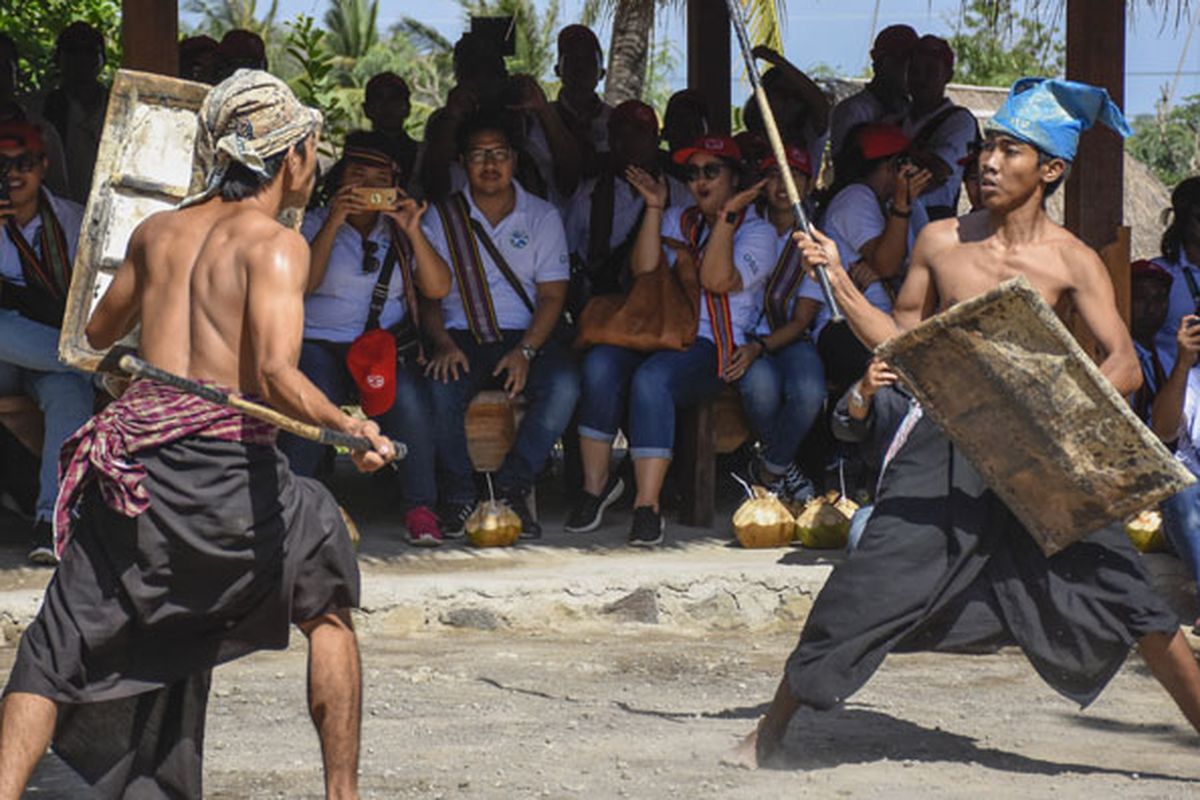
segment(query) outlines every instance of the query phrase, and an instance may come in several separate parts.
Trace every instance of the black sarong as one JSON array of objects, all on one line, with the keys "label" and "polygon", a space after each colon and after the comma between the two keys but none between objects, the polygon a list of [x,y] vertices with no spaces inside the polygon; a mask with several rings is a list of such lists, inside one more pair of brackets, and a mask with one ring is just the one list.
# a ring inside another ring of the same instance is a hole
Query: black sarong
[{"label": "black sarong", "polygon": [[823,710],[839,704],[861,687],[891,651],[958,650],[981,644],[1018,643],[1040,676],[1061,694],[1085,706],[1095,699],[1123,662],[1134,640],[1152,632],[1176,633],[1180,621],[1152,588],[1136,553],[1119,524],[1105,528],[1047,559],[1022,525],[928,417],[921,418],[884,473],[876,505],[857,550],[835,569],[820,593],[785,670],[791,691],[800,702]]},{"label": "black sarong", "polygon": [[202,797],[201,766],[204,719],[211,667],[259,649],[286,648],[291,624],[359,604],[359,576],[352,546],[335,500],[319,483],[295,477],[274,446],[233,442],[192,436],[137,453],[151,499],[149,510],[132,519],[105,505],[94,482],[85,490],[66,550],[37,617],[24,634],[5,693],[20,691],[48,697],[61,705],[53,749],[106,797]]}]

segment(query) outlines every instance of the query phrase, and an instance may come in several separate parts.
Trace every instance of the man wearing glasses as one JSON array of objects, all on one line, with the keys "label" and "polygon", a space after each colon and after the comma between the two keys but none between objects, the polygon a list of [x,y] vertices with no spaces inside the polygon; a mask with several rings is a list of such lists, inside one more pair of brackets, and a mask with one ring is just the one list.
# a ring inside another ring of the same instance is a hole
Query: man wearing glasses
[{"label": "man wearing glasses", "polygon": [[530,194],[513,180],[517,159],[509,115],[483,110],[459,126],[458,148],[469,186],[448,198],[423,220],[428,238],[450,266],[455,279],[449,293],[440,304],[423,304],[422,324],[433,349],[425,373],[430,376],[439,467],[443,531],[447,536],[460,535],[477,498],[464,426],[465,413],[472,397],[490,384],[499,385],[513,398],[523,393],[529,404],[513,447],[495,477],[496,488],[522,519],[524,537],[537,538],[542,531],[524,502],[556,441],[571,418],[579,392],[578,372],[565,346],[551,338],[564,307],[569,275],[568,251],[562,220],[553,205]]},{"label": "man wearing glasses", "polygon": [[64,441],[92,415],[94,395],[88,377],[62,365],[57,359],[58,343],[83,212],[81,205],[54,195],[42,185],[49,166],[39,128],[24,122],[0,123],[0,224],[5,230],[0,236],[0,395],[27,394],[36,401],[44,414],[45,432],[34,523],[29,534],[29,560],[36,564],[53,565],[56,561],[52,547],[51,521],[58,487],[58,453]]},{"label": "man wearing glasses", "polygon": [[[406,442],[409,454],[399,464],[405,499],[405,523],[410,544],[435,547],[443,540],[435,513],[434,451],[426,391],[419,370],[420,350],[416,337],[417,294],[437,300],[448,292],[451,277],[444,260],[430,245],[420,225],[428,207],[405,196],[401,187],[400,153],[392,139],[382,132],[357,131],[347,135],[343,157],[330,173],[330,184],[336,188],[328,207],[308,212],[301,231],[311,243],[311,264],[305,303],[305,329],[299,365],[302,372],[335,403],[349,402],[357,395],[361,406],[387,436]],[[396,356],[382,352],[374,358],[395,358],[398,362],[359,372],[352,344],[366,333],[378,329],[395,334]],[[280,436],[280,445],[297,475],[316,475],[325,448],[292,436]],[[388,191],[397,191],[393,201]]]}]

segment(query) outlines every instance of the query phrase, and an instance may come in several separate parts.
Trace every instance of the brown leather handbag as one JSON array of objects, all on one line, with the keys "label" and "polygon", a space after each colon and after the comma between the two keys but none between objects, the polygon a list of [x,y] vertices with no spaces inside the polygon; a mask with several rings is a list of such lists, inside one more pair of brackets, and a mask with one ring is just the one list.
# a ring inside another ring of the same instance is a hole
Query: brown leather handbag
[{"label": "brown leather handbag", "polygon": [[696,259],[682,242],[664,240],[675,251],[675,265],[672,270],[664,254],[654,271],[636,276],[629,292],[624,295],[612,294],[595,296],[586,303],[579,317],[578,332],[574,345],[577,349],[584,349],[600,344],[608,344],[642,352],[686,349],[696,340],[699,317],[700,286]]}]

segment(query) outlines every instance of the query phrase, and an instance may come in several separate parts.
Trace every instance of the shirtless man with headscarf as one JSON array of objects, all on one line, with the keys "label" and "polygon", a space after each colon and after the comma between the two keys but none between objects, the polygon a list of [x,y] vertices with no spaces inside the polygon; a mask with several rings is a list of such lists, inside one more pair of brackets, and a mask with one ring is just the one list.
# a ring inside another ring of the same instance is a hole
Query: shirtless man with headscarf
[{"label": "shirtless man with headscarf", "polygon": [[[1152,588],[1138,556],[1119,524],[1104,528],[1049,558],[957,449],[914,402],[890,445],[873,513],[857,549],[831,575],[814,604],[768,712],[730,760],[746,766],[769,764],[781,751],[788,724],[801,705],[820,710],[837,707],[866,682],[891,651],[956,650],[977,645],[1018,644],[1041,677],[1066,698],[1085,706],[1096,698],[1136,644],[1148,666],[1195,728],[1200,729],[1200,672],[1175,616]],[[813,238],[796,234],[808,266],[827,265],[836,298],[856,335],[872,348],[956,303],[992,290],[1007,279],[1024,276],[1051,306],[1069,296],[1106,356],[1099,368],[1123,396],[1137,389],[1142,377],[1130,337],[1116,307],[1112,284],[1098,255],[1045,214],[1044,199],[1060,185],[1075,157],[1079,133],[1098,121],[1128,136],[1128,125],[1103,89],[1075,82],[1026,78],[1018,81],[990,124],[979,158],[984,210],[927,225],[916,243],[910,269],[891,316],[873,307],[846,277],[833,242],[816,230]]]},{"label": "shirtless man with headscarf", "polygon": [[[256,650],[286,647],[292,622],[309,638],[309,709],[321,741],[328,797],[356,798],[361,702],[360,664],[349,609],[358,606],[360,574],[337,504],[321,485],[294,477],[274,445],[274,430],[235,411],[142,378],[63,446],[62,485],[55,521],[60,566],[47,590],[41,612],[23,636],[0,714],[0,799],[17,798],[48,744],[104,797],[149,796],[200,797],[204,714],[212,667]],[[140,323],[140,356],[161,369],[254,396],[297,418],[370,439],[376,450],[354,456],[360,470],[377,469],[395,454],[373,423],[356,421],[333,406],[297,369],[310,252],[302,236],[275,221],[282,208],[303,205],[312,187],[321,116],[298,102],[286,85],[263,71],[241,70],[210,91],[201,109],[196,155],[208,178],[204,191],[177,210],[151,216],[132,233],[125,260],[86,329],[91,345],[106,349]]]}]

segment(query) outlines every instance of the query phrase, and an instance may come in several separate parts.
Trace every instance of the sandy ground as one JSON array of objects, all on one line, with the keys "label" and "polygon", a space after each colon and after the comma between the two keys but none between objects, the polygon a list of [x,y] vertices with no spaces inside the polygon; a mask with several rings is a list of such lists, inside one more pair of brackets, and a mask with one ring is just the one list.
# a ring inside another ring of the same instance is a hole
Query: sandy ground
[{"label": "sandy ground", "polygon": [[[362,769],[364,798],[640,798],[895,797],[1190,798],[1200,796],[1200,742],[1138,660],[1132,659],[1096,704],[1082,713],[1042,684],[1017,650],[989,656],[909,655],[891,657],[873,681],[842,711],[798,716],[788,734],[789,769],[751,772],[720,766],[719,759],[752,725],[771,691],[793,639],[779,635],[678,635],[635,625],[598,634],[536,637],[503,632],[467,632],[399,638],[372,636],[362,643],[366,685]],[[213,798],[320,797],[319,749],[304,706],[305,657],[302,640],[286,652],[257,655],[217,670],[209,715],[205,796]],[[58,770],[46,766],[29,797],[87,797],[67,790]],[[7,670],[14,651],[4,649],[0,668]]]}]

